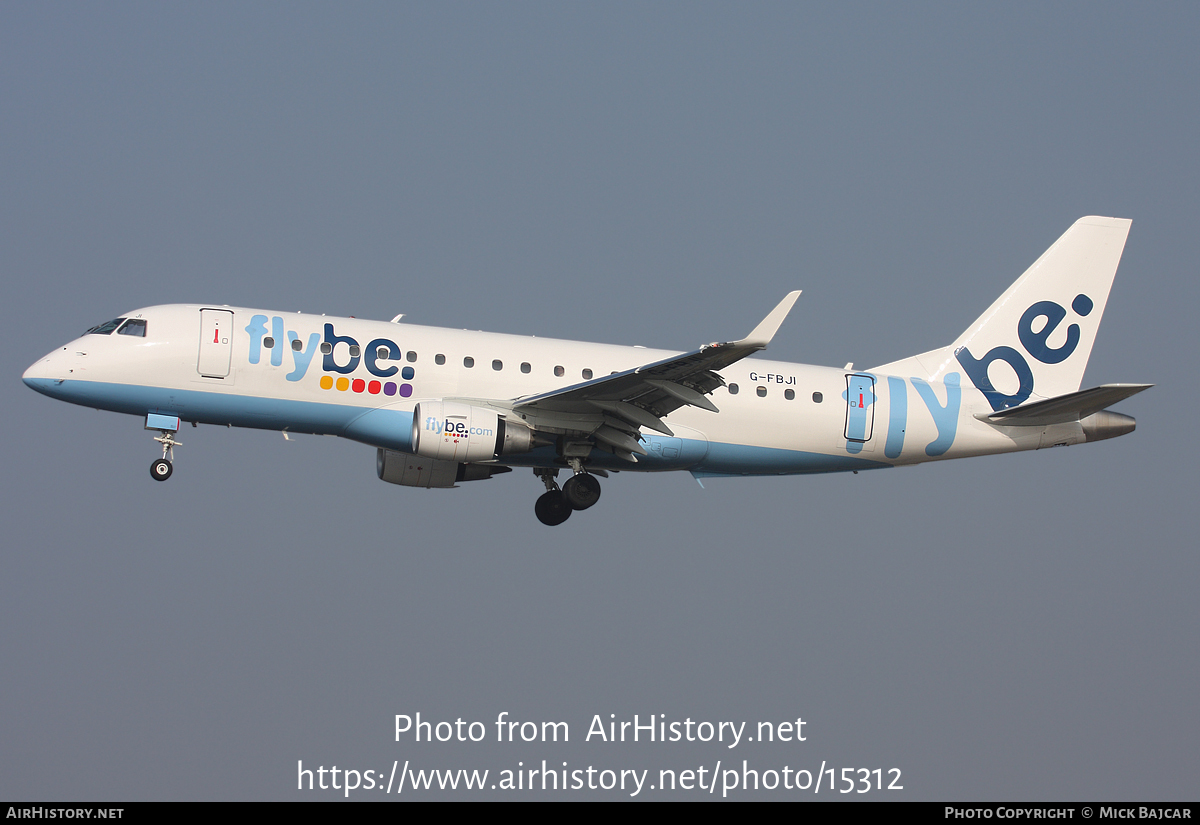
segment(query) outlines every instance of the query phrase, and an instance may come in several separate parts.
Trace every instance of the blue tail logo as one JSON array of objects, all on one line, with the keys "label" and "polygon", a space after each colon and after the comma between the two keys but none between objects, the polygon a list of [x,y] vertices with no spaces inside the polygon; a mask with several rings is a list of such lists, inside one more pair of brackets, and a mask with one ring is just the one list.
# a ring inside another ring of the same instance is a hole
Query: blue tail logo
[{"label": "blue tail logo", "polygon": [[[1024,356],[1015,348],[1008,346],[996,346],[977,359],[965,345],[955,352],[955,357],[973,384],[984,394],[994,411],[998,411],[1017,406],[1027,401],[1034,389],[1034,374]],[[1048,339],[1066,318],[1069,311],[1054,301],[1038,301],[1029,307],[1022,315],[1017,324],[1017,337],[1025,352],[1041,363],[1051,365],[1062,363],[1074,353],[1080,341],[1080,326],[1072,322],[1067,328],[1065,341],[1061,347],[1053,348],[1048,345]],[[988,377],[989,368],[995,361],[1003,361],[1013,370],[1018,381],[1017,391],[1011,395],[998,392]],[[1093,301],[1086,295],[1079,293],[1071,303],[1071,310],[1080,317],[1086,317],[1094,307]],[[1039,319],[1045,319],[1037,330],[1034,325]]]}]

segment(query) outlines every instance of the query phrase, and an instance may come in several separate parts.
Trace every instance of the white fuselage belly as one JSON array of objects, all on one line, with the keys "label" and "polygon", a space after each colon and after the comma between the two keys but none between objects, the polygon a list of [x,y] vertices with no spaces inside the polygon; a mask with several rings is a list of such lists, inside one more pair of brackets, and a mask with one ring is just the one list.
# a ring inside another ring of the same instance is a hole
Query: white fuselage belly
[{"label": "white fuselage belly", "polygon": [[[411,446],[412,410],[423,399],[517,399],[579,383],[629,369],[677,354],[670,351],[239,308],[176,305],[147,308],[130,314],[147,320],[147,336],[85,335],[35,365],[44,393],[80,404],[134,414],[162,413],[197,422],[338,435],[403,452]],[[975,418],[993,410],[973,386],[938,382],[750,358],[719,371],[727,386],[711,394],[719,414],[685,406],[668,416],[675,438],[645,432],[649,454],[632,465],[613,456],[598,456],[597,465],[633,470],[689,469],[702,474],[785,474],[864,469],[1084,441],[1079,423],[1003,429]],[[554,462],[552,450],[500,458],[501,464],[545,466]],[[217,321],[202,321],[202,310]]]}]

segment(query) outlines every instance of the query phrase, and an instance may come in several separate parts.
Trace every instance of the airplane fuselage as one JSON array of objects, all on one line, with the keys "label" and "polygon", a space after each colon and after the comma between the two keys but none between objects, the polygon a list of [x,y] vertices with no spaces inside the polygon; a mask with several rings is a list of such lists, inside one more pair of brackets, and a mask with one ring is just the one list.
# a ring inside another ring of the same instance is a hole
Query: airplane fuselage
[{"label": "airplane fuselage", "polygon": [[[339,436],[399,452],[412,452],[413,410],[422,399],[519,399],[668,358],[677,353],[643,348],[209,305],[169,305],[135,310],[122,317],[145,320],[144,335],[87,334],[38,361],[25,376],[26,382],[46,395],[81,405],[141,416],[154,412],[192,422]],[[1038,428],[993,426],[975,416],[993,412],[983,394],[950,370],[942,381],[749,358],[718,371],[726,386],[711,394],[719,413],[686,406],[669,416],[673,436],[645,432],[646,454],[633,464],[599,452],[590,461],[594,466],[639,471],[690,470],[699,475],[752,475],[814,473],[868,469],[1086,441],[1079,421]],[[554,452],[546,447],[503,457],[500,463],[515,466],[554,466]]]}]

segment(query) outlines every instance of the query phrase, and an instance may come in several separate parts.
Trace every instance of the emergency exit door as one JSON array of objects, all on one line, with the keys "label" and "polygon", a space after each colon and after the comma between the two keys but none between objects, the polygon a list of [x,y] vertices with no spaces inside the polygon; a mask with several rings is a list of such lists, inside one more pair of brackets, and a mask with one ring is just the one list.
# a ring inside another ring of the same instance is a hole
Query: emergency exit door
[{"label": "emergency exit door", "polygon": [[846,374],[847,388],[846,397],[847,403],[845,429],[845,438],[849,441],[862,443],[870,440],[872,436],[875,394],[874,389],[874,378],[868,375],[858,374]]},{"label": "emergency exit door", "polygon": [[232,342],[233,314],[230,310],[200,309],[201,323],[198,363],[198,371],[203,377],[224,378],[229,374],[231,360]]}]

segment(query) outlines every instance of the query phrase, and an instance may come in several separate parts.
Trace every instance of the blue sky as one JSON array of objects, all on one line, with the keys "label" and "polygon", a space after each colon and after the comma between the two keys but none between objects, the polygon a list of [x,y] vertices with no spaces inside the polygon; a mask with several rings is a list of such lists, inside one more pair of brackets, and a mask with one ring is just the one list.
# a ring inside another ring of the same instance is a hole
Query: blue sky
[{"label": "blue sky", "polygon": [[[298,799],[296,762],[380,770],[404,759],[425,767],[511,769],[518,761],[675,770],[741,757],[762,768],[902,768],[905,799],[1194,799],[1197,726],[1193,441],[1180,414],[1196,407],[1197,12],[1191,5],[723,4],[6,4],[0,11],[0,278],[16,347],[4,397],[4,574],[0,579],[0,796],[50,799]],[[1080,215],[1131,217],[1134,224],[1084,383],[1153,382],[1158,387],[1119,406],[1140,421],[1136,434],[1100,444],[854,476],[709,481],[703,491],[686,473],[612,478],[596,511],[550,531],[532,517],[539,482],[523,471],[451,491],[409,490],[379,483],[370,448],[331,439],[203,427],[185,432],[172,481],[156,485],[145,470],[156,448],[138,420],[55,403],[24,388],[18,376],[36,358],[96,323],[150,303],[205,302],[342,315],[678,349],[745,333],[791,288],[805,293],[771,346],[771,357],[817,364],[878,364],[947,344]],[[594,714],[672,719],[808,722],[806,743],[608,745],[582,741]],[[394,742],[393,716],[418,712],[431,719],[568,721],[570,744]]]}]

